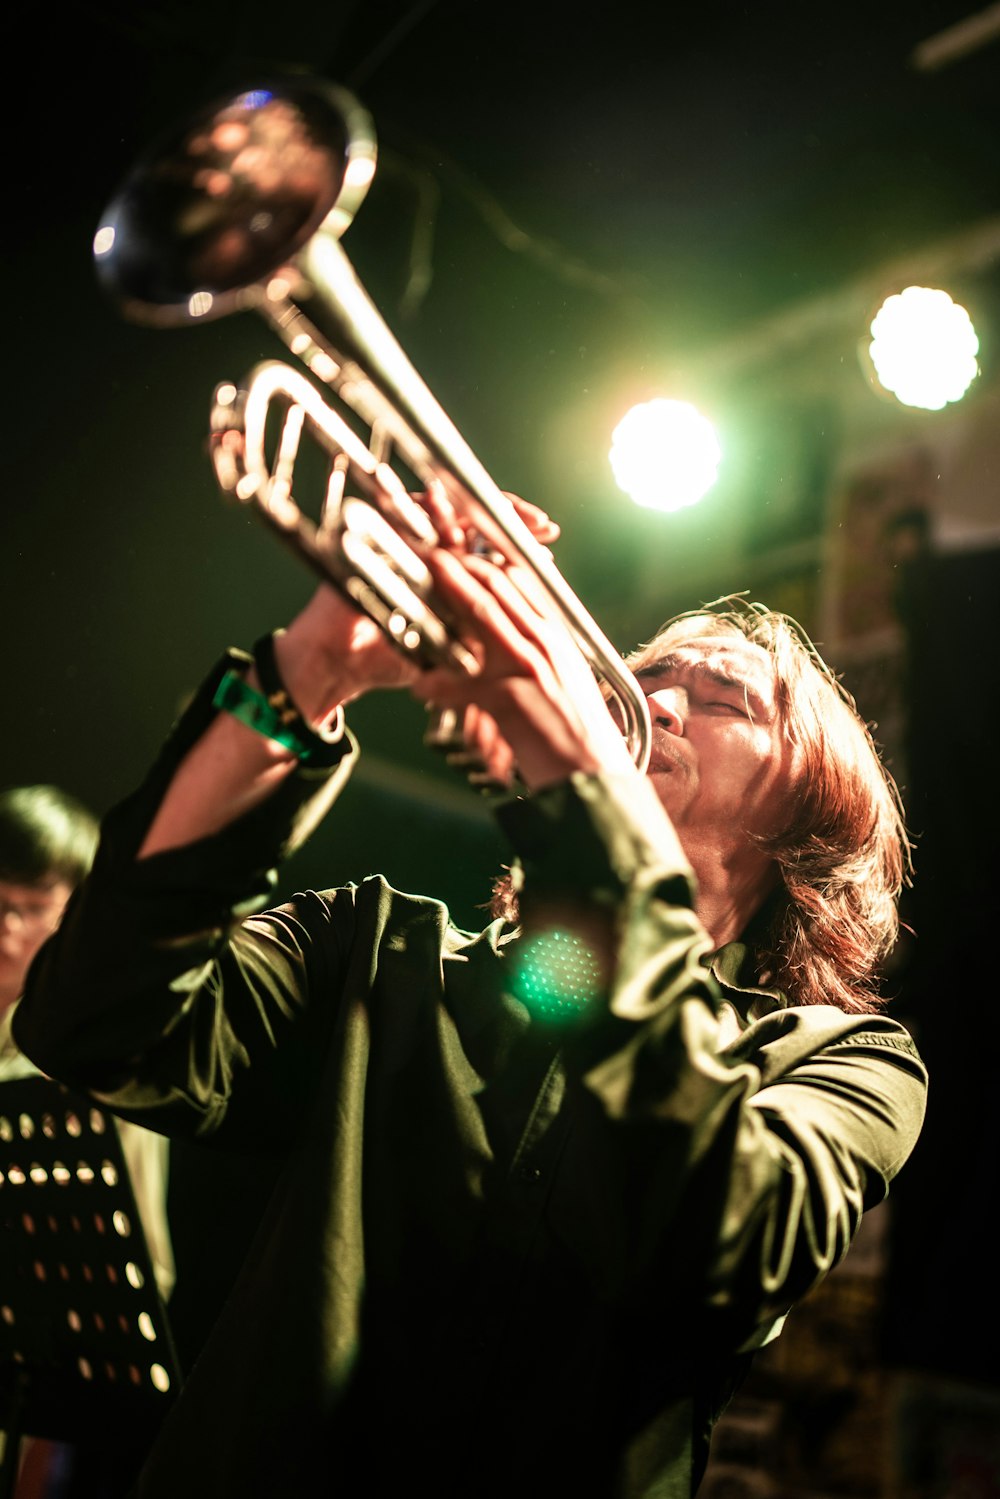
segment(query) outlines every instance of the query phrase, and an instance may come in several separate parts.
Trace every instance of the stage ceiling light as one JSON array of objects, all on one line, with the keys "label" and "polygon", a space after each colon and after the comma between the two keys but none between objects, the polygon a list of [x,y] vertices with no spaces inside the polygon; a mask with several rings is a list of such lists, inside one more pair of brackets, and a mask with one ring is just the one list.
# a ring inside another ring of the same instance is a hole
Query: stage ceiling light
[{"label": "stage ceiling light", "polygon": [[720,442],[710,422],[689,403],[661,397],[632,407],[614,429],[609,458],[617,486],[639,505],[670,512],[698,502],[715,485],[722,456]]},{"label": "stage ceiling light", "polygon": [[977,360],[979,341],[968,312],[942,290],[913,286],[887,298],[871,323],[870,357],[881,385],[905,405],[936,411],[962,398],[979,371]]}]

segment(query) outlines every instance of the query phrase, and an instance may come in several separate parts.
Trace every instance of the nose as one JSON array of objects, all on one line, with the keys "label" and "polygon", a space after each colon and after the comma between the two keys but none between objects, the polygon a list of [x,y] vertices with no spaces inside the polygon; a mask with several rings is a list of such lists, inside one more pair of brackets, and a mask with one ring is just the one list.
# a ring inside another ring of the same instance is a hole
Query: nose
[{"label": "nose", "polygon": [[663,687],[648,695],[648,703],[653,724],[666,728],[668,732],[683,737],[684,731],[687,705],[685,691],[676,687]]}]

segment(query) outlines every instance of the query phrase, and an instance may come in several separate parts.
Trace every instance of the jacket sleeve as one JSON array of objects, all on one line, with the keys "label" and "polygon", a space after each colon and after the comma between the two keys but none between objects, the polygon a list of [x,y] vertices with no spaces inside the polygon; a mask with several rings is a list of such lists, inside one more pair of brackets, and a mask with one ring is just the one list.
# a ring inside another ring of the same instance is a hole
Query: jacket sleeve
[{"label": "jacket sleeve", "polygon": [[711,944],[693,909],[693,876],[661,855],[654,832],[661,810],[650,785],[637,779],[579,776],[529,802],[512,804],[502,817],[524,865],[523,943],[572,921],[602,980],[576,1020],[559,1025],[574,1120],[558,1179],[590,1183],[590,1190],[552,1193],[551,1228],[569,1244],[594,1247],[589,1272],[616,1301],[635,1293],[647,1319],[660,1301],[676,1320],[678,1299],[714,1320],[727,1345],[755,1338],[845,1255],[865,1210],[880,1201],[917,1140],[924,1113],[927,1074],[904,1027],[881,1015],[850,1015],[829,1006],[783,1007],[780,1000],[748,1024],[726,1000],[708,965]]},{"label": "jacket sleeve", "polygon": [[212,837],[138,861],[136,853],[176,766],[211,718],[214,691],[224,671],[247,658],[233,651],[219,663],[179,722],[142,787],[106,817],[93,869],[71,899],[60,927],[33,963],[15,1021],[15,1042],[45,1074],[93,1092],[118,1112],[165,1133],[212,1134],[223,1125],[246,1146],[260,1130],[262,1144],[273,1145],[294,1128],[306,1089],[292,1082],[297,1060],[307,1071],[316,1052],[317,1027],[330,1022],[307,1000],[311,991],[329,996],[335,986],[339,928],[347,935],[353,897],[348,887],[337,900],[313,895],[263,916],[276,882],[276,867],[326,812],[350,773],[358,748],[347,734],[340,764],[320,772],[300,768],[262,805]]}]

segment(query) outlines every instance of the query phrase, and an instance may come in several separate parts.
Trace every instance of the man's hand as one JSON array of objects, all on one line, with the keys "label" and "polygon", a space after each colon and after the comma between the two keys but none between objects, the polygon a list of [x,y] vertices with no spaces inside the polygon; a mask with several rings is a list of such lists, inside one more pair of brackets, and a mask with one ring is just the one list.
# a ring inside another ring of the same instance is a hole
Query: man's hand
[{"label": "man's hand", "polygon": [[[324,584],[276,641],[276,656],[282,679],[302,714],[318,724],[335,708],[377,688],[413,687],[421,678],[420,665],[397,649],[377,626],[331,585]],[[406,506],[418,505],[430,521],[440,541],[434,553],[466,554],[473,536],[470,522],[455,511],[440,485],[433,485],[423,495],[399,495],[399,480],[385,467],[380,473],[388,511],[398,513],[405,526]],[[557,538],[560,528],[538,507],[510,493],[508,497],[535,537],[546,546]]]},{"label": "man's hand", "polygon": [[[418,667],[390,644],[380,629],[330,586],[323,584],[289,627],[275,637],[275,656],[281,679],[300,713],[317,727],[329,722],[339,706],[373,688],[409,686],[427,699]],[[292,770],[296,760],[284,746],[265,738],[226,713],[219,713],[181,761],[142,843],[140,858],[191,843],[223,828],[270,796]],[[444,585],[446,598],[460,606],[484,662],[501,685],[505,669],[489,639],[490,629],[472,628],[475,612],[461,585],[483,589],[476,580],[481,567],[502,577],[503,568],[465,553],[467,528],[452,517],[443,495],[433,494],[426,503],[442,545],[431,549],[429,564]],[[483,742],[492,744],[491,752],[511,773],[512,754],[487,713],[480,715]],[[525,506],[521,513],[543,541],[551,538],[554,529],[541,511]],[[457,673],[425,674],[458,683]],[[469,704],[477,700],[460,684]],[[252,670],[248,680],[258,687]]]},{"label": "man's hand", "polygon": [[525,567],[500,565],[486,558],[437,549],[429,560],[438,587],[461,628],[463,640],[480,662],[480,674],[471,677],[438,670],[423,673],[410,690],[431,706],[463,709],[465,742],[480,755],[492,779],[510,785],[515,767],[527,788],[535,790],[563,779],[576,770],[592,772],[605,769],[626,773],[635,768],[623,737],[612,718],[592,670],[534,574]]}]

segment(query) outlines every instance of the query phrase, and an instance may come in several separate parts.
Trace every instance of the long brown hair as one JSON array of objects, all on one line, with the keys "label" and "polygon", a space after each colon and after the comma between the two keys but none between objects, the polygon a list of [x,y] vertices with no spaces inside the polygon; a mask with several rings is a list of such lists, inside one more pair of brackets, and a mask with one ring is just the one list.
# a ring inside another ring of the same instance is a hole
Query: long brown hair
[{"label": "long brown hair", "polygon": [[[880,1008],[879,969],[899,936],[898,897],[911,869],[911,848],[898,791],[853,698],[794,619],[738,596],[729,596],[668,620],[653,638],[626,659],[635,671],[687,637],[736,633],[766,650],[773,657],[782,730],[796,749],[799,771],[786,825],[762,843],[781,875],[782,897],[769,903],[770,920],[754,945],[757,970],[785,992],[793,1004],[832,1004],[846,1011],[865,1012]],[[516,896],[508,877],[496,882],[493,914],[516,920]]]}]

